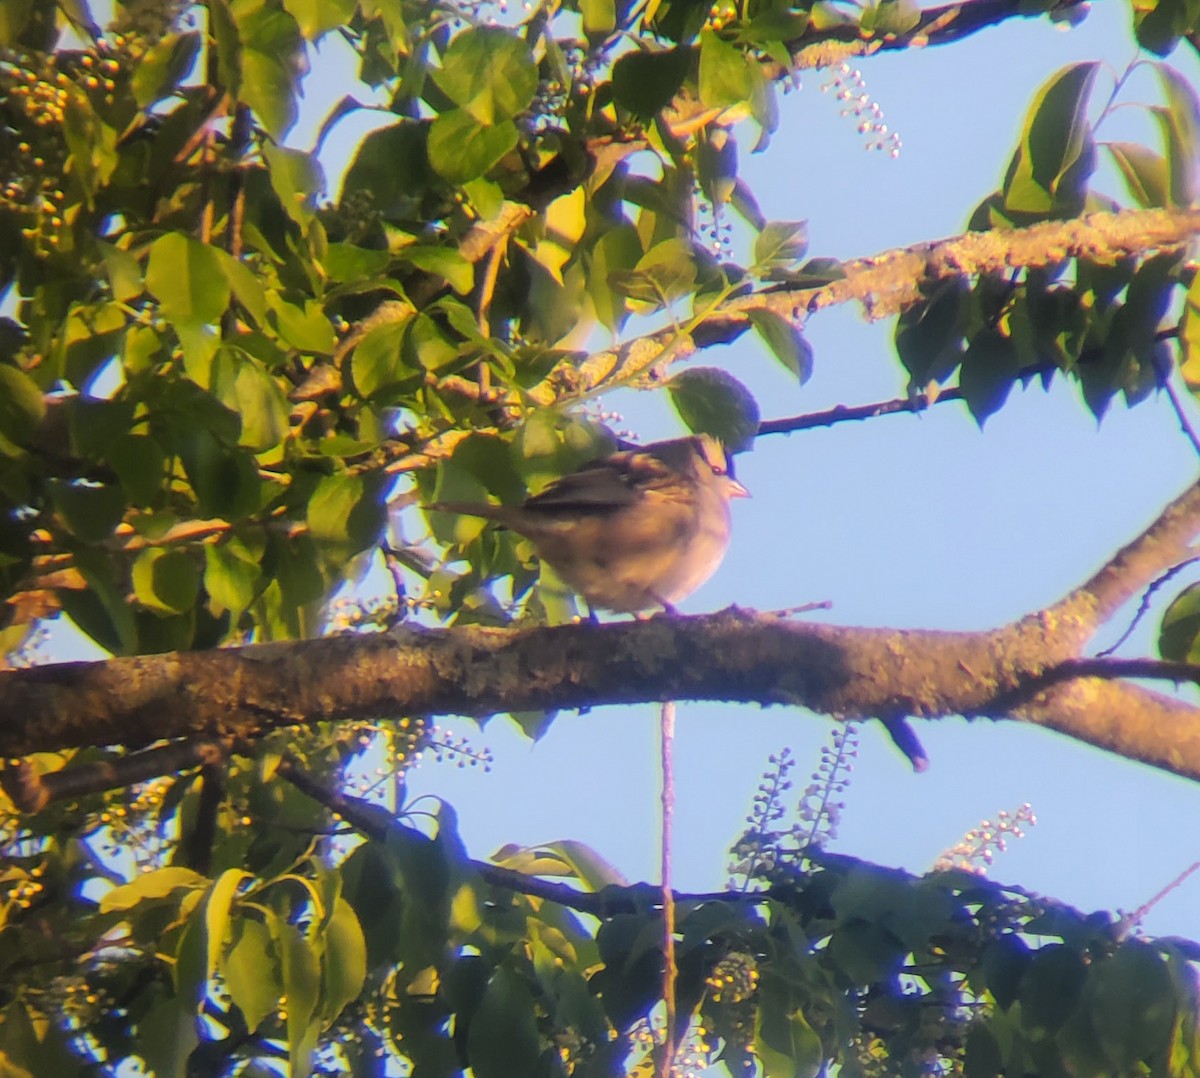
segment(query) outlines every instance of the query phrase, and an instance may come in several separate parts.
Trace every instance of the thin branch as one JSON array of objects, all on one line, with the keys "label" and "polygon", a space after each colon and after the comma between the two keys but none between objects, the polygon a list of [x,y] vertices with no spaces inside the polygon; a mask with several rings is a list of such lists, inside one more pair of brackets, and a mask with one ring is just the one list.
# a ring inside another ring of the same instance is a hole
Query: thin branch
[{"label": "thin branch", "polygon": [[1165,897],[1180,886],[1193,874],[1200,869],[1200,861],[1193,863],[1180,873],[1150,899],[1135,910],[1121,919],[1121,925],[1124,930],[1123,934],[1139,926],[1149,912]]},{"label": "thin branch", "polygon": [[1181,429],[1191,443],[1196,454],[1200,457],[1200,436],[1193,427],[1185,413],[1182,402],[1169,377],[1163,380],[1163,387],[1175,413]]},{"label": "thin branch", "polygon": [[54,801],[71,800],[92,794],[129,786],[167,774],[216,764],[226,759],[231,749],[231,742],[198,741],[194,742],[175,742],[107,761],[67,768],[43,774],[36,773],[28,761],[21,761],[0,771],[0,784],[18,809],[24,812],[37,812]]},{"label": "thin branch", "polygon": [[1130,637],[1143,618],[1148,614],[1155,595],[1163,586],[1187,567],[1200,561],[1200,556],[1189,558],[1167,570],[1149,584],[1144,591],[1138,607],[1126,628],[1113,644],[1096,653],[1096,658],[1104,658],[1115,654]]},{"label": "thin branch", "polygon": [[672,874],[671,860],[673,815],[675,799],[675,789],[672,762],[676,714],[675,702],[668,700],[661,705],[660,740],[660,763],[662,775],[661,806],[661,887],[663,918],[663,953],[662,994],[665,1010],[665,1023],[663,1051],[659,1069],[659,1078],[671,1078],[676,1049],[676,1023],[677,1019],[676,990],[678,971],[675,943],[676,908],[671,884]]}]

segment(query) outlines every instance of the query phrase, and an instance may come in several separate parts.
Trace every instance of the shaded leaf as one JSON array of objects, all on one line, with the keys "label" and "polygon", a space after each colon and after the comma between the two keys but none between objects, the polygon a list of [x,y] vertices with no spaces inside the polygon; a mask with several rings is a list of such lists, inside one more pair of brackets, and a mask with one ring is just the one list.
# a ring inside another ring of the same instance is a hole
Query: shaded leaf
[{"label": "shaded leaf", "polygon": [[696,433],[707,433],[717,438],[733,453],[741,452],[751,447],[758,430],[760,418],[759,408],[751,393],[743,384],[727,372],[717,368],[696,367],[680,372],[665,383],[672,402],[681,418],[690,430]]}]

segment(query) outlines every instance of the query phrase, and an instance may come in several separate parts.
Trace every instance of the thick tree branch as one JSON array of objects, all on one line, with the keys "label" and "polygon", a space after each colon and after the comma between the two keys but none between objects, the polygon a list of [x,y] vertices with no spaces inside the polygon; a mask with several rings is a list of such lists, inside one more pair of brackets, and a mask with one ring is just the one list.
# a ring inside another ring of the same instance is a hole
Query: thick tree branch
[{"label": "thick tree branch", "polygon": [[837,718],[974,717],[1009,718],[1045,726],[1097,746],[1189,777],[1200,778],[1200,708],[1138,687],[1072,671],[1068,683],[1047,672],[1080,658],[1096,629],[1129,596],[1188,554],[1188,543],[1200,530],[1200,486],[1189,488],[1084,586],[1046,609],[990,632],[947,632],[804,625],[774,615],[732,610],[699,618],[656,617],[645,621],[512,630],[470,626],[445,629],[399,628],[388,633],[0,671],[0,754],[8,756],[96,743],[138,747],[163,738],[252,739],[278,726],[394,715],[466,714],[700,699],[800,706]]}]

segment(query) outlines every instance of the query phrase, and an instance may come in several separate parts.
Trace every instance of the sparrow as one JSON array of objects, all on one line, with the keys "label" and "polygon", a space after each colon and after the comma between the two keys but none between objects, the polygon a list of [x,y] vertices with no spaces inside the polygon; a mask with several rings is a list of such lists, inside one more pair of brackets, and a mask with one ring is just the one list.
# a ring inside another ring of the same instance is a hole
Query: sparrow
[{"label": "sparrow", "polygon": [[730,539],[730,499],[750,496],[746,488],[733,477],[732,465],[719,441],[705,434],[629,448],[589,463],[555,481],[519,506],[458,502],[437,502],[428,509],[480,517],[496,522],[530,539],[537,553],[590,607],[633,614],[659,607],[673,614],[675,605],[706,582],[722,561]]}]

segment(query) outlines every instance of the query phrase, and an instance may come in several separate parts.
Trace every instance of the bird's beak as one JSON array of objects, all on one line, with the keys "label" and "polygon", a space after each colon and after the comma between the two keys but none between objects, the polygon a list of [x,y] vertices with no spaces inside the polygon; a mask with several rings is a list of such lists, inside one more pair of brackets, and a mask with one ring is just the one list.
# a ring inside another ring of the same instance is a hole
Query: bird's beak
[{"label": "bird's beak", "polygon": [[729,498],[748,498],[752,497],[747,488],[735,479],[729,478],[728,482]]}]

